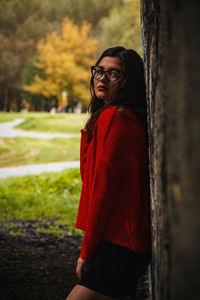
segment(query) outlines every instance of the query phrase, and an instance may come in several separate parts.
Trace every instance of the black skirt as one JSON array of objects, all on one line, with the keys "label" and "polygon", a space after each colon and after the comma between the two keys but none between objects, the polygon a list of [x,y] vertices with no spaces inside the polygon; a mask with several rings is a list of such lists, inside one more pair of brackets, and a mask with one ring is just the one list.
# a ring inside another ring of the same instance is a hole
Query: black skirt
[{"label": "black skirt", "polygon": [[126,247],[104,240],[102,240],[99,245],[93,257],[88,262],[82,277],[77,283],[91,289],[101,293],[108,296],[112,297],[135,296],[136,294],[137,284],[140,276],[144,273],[148,266],[151,260],[151,252],[135,253]]}]

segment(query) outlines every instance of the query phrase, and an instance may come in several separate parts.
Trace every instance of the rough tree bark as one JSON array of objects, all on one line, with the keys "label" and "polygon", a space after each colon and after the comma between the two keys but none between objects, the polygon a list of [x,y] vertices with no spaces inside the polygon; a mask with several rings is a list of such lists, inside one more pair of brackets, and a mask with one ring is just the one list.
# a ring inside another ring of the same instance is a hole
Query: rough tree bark
[{"label": "rough tree bark", "polygon": [[200,241],[200,203],[199,199],[200,191],[199,187],[200,169],[200,109],[199,88],[200,84],[199,67],[200,40],[199,36],[200,20],[200,2],[193,0],[172,1],[156,0],[142,0],[141,7],[144,48],[144,55],[146,75],[148,107],[150,169],[151,185],[152,244],[153,248],[152,277],[152,300],[169,300],[199,299]]}]

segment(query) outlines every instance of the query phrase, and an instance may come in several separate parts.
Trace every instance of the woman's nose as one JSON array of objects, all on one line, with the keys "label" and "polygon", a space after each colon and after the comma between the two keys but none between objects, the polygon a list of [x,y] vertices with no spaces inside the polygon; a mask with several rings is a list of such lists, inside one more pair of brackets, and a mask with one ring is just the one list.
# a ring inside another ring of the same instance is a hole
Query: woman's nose
[{"label": "woman's nose", "polygon": [[100,78],[99,80],[104,82],[108,82],[108,80],[106,76],[106,73],[103,73],[103,74]]}]

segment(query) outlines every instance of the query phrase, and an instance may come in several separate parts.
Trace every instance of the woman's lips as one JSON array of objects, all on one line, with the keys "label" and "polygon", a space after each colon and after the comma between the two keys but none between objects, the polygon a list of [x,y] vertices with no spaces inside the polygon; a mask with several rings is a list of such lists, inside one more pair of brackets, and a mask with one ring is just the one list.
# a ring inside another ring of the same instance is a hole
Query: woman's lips
[{"label": "woman's lips", "polygon": [[104,86],[100,86],[96,88],[100,91],[104,91],[108,89]]}]

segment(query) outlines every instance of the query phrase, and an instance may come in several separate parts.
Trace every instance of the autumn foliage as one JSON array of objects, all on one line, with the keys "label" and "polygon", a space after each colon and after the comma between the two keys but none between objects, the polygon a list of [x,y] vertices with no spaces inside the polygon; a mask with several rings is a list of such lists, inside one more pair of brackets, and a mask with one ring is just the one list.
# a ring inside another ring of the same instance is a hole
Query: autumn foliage
[{"label": "autumn foliage", "polygon": [[89,37],[91,26],[88,22],[84,21],[80,27],[74,23],[70,18],[63,19],[60,32],[53,32],[49,34],[43,39],[39,41],[37,45],[38,59],[35,63],[36,68],[41,69],[45,75],[41,77],[35,74],[34,82],[30,85],[23,86],[24,90],[36,95],[42,95],[47,98],[53,96],[59,98],[63,91],[67,91],[69,96],[76,97],[86,103],[89,103],[89,90],[90,66],[94,63],[94,59],[97,49],[97,40]]}]

